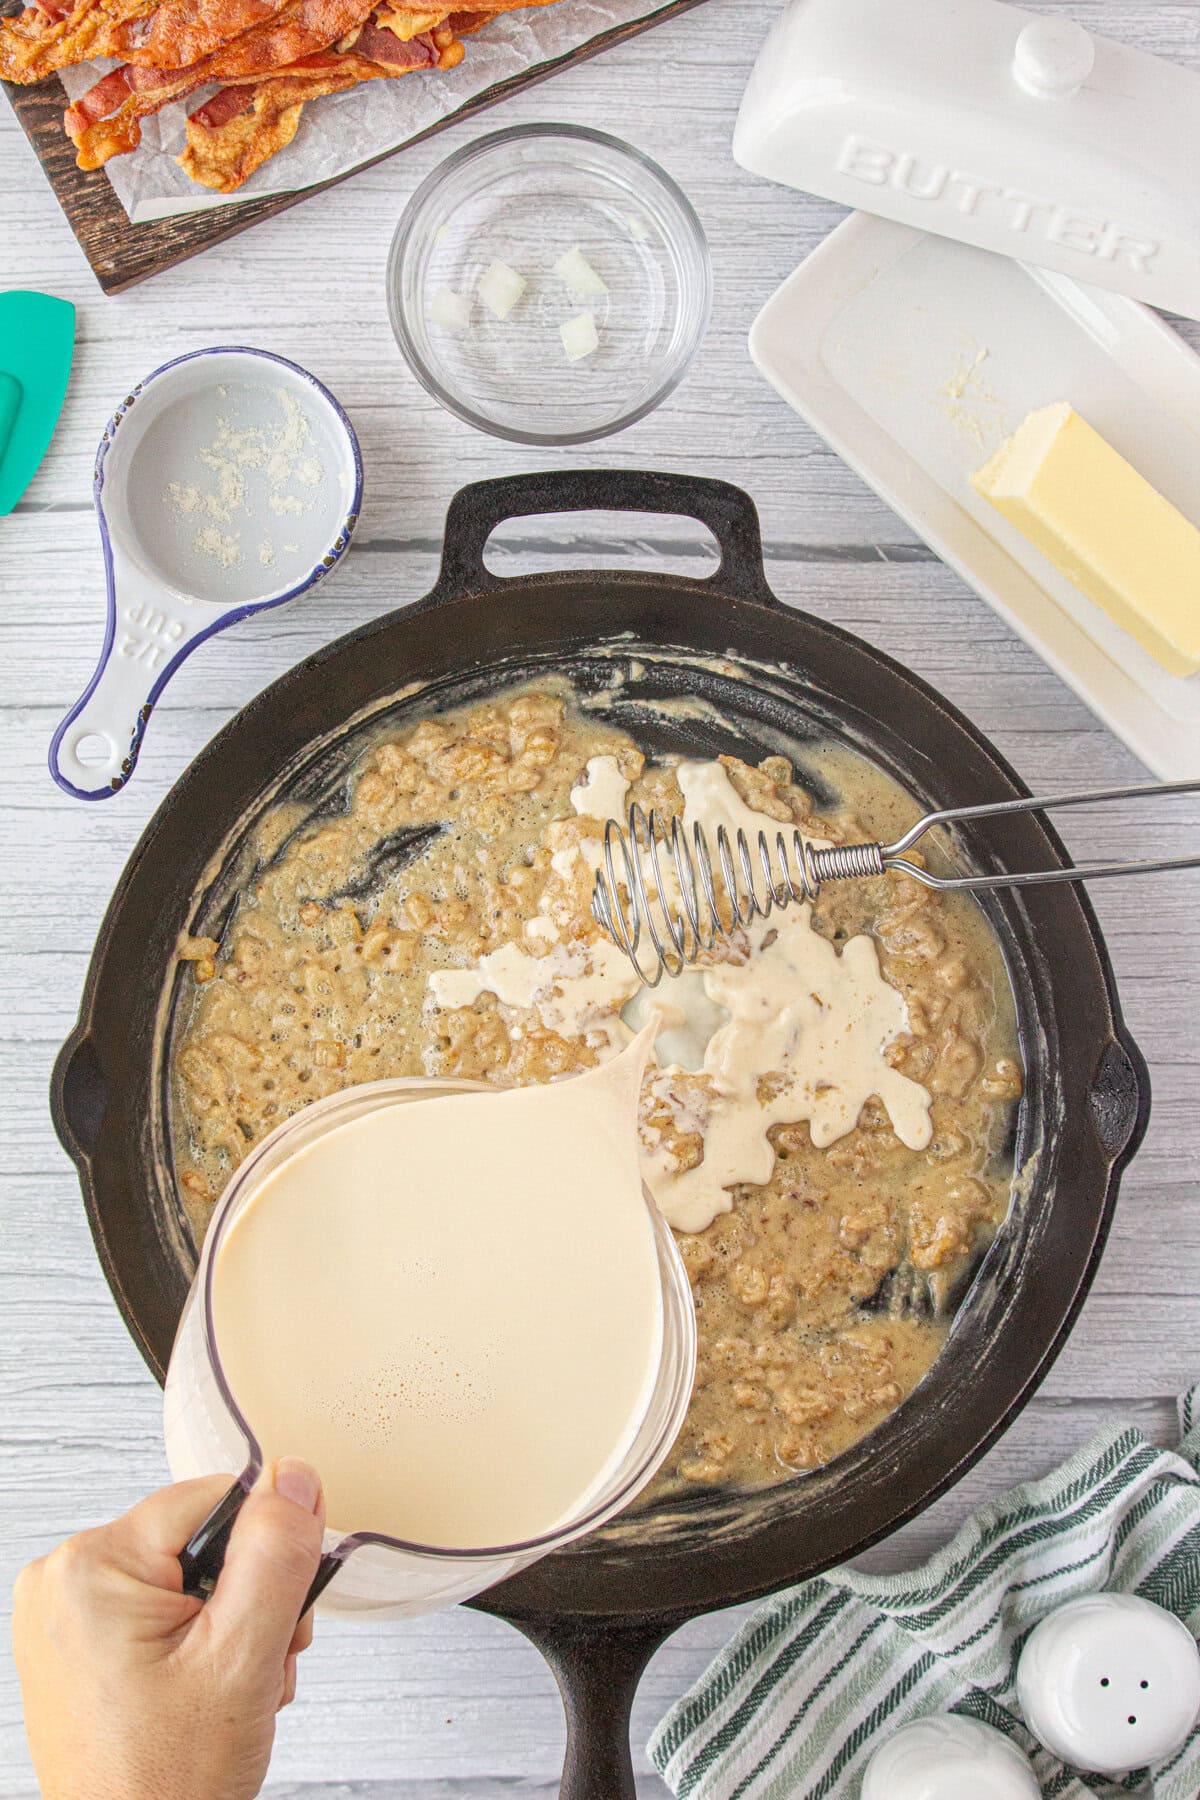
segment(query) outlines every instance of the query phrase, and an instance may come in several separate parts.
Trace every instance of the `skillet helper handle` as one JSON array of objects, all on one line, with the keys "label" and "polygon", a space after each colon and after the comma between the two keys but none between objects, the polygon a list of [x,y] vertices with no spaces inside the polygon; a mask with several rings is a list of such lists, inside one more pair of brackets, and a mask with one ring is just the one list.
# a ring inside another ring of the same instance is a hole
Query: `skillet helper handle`
[{"label": "skillet helper handle", "polygon": [[1092,1126],[1105,1154],[1123,1164],[1135,1154],[1145,1133],[1150,1114],[1151,1086],[1148,1068],[1139,1048],[1127,1031],[1120,1027],[1119,1036],[1107,1043],[1089,1086],[1088,1097]]},{"label": "skillet helper handle", "polygon": [[545,1657],[558,1683],[566,1717],[567,1740],[559,1800],[637,1800],[630,1744],[631,1711],[640,1679],[650,1659],[679,1621],[608,1619],[575,1620],[546,1618],[512,1621]]},{"label": "skillet helper handle", "polygon": [[93,1153],[98,1141],[108,1101],[108,1087],[91,1034],[83,1024],[76,1024],[57,1055],[51,1079],[50,1094],[51,1118],[60,1141],[77,1167]]},{"label": "skillet helper handle", "polygon": [[707,527],[718,544],[722,563],[710,579],[736,598],[774,606],[782,605],[766,583],[758,512],[751,497],[735,485],[707,477],[637,470],[571,470],[534,473],[484,481],[466,486],[452,499],[447,514],[441,571],[429,605],[503,584],[503,579],[486,570],[482,556],[493,530],[508,520],[532,515],[596,511],[618,511],[691,517]]},{"label": "skillet helper handle", "polygon": [[[183,1579],[182,1592],[205,1601],[212,1596],[222,1569],[233,1529],[248,1492],[240,1479],[233,1483],[193,1534],[179,1556]],[[322,1556],[315,1576],[300,1610],[300,1618],[305,1614],[328,1585],[341,1566],[341,1557],[327,1553]]]}]

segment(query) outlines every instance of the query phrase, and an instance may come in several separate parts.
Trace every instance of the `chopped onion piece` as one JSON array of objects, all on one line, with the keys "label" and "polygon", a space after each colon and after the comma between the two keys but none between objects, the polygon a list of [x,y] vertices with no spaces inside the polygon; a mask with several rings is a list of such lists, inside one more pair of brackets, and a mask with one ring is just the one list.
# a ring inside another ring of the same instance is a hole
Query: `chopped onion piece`
[{"label": "chopped onion piece", "polygon": [[594,353],[600,343],[594,319],[591,313],[583,312],[560,326],[560,333],[568,362],[576,362]]},{"label": "chopped onion piece", "polygon": [[458,335],[468,331],[470,324],[470,298],[447,287],[441,287],[432,294],[430,305],[430,316],[434,324],[451,333]]},{"label": "chopped onion piece", "polygon": [[525,290],[527,284],[525,278],[510,266],[500,260],[493,260],[478,283],[477,293],[480,300],[496,318],[502,320],[507,318]]},{"label": "chopped onion piece", "polygon": [[583,254],[579,247],[575,246],[557,259],[553,266],[554,271],[574,293],[589,296],[602,296],[608,293],[608,287]]},{"label": "chopped onion piece", "polygon": [[630,237],[639,242],[646,242],[650,240],[652,233],[648,225],[642,215],[634,213],[626,213],[624,217]]}]

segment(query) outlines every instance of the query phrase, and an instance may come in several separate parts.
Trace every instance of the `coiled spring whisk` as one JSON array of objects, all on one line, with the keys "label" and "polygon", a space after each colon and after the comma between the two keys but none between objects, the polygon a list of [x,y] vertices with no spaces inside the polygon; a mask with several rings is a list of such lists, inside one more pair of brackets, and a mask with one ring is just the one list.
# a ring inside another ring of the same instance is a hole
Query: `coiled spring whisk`
[{"label": "coiled spring whisk", "polygon": [[728,941],[736,931],[794,903],[815,902],[827,881],[870,878],[895,870],[932,889],[966,891],[1025,886],[1200,866],[1200,856],[973,875],[935,875],[905,855],[927,831],[944,824],[1108,801],[1200,791],[1200,779],[966,806],[927,813],[893,844],[869,843],[824,847],[808,841],[795,826],[761,829],[752,843],[740,828],[732,839],[724,825],[717,827],[715,864],[704,828],[631,805],[624,829],[615,819],[605,824],[603,865],[596,876],[590,911],[599,926],[627,954],[642,983],[653,988],[666,975],[677,976],[720,939]]}]

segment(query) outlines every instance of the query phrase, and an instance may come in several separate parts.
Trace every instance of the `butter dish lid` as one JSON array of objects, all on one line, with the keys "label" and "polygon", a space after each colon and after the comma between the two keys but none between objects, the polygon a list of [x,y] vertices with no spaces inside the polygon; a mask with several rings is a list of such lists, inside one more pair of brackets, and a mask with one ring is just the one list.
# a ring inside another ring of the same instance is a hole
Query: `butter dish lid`
[{"label": "butter dish lid", "polygon": [[993,0],[923,0],[919,8],[894,0],[791,0],[769,33],[749,81],[734,133],[734,158],[750,172],[899,222],[1005,254],[1200,320],[1200,74],[1089,33],[1068,17],[1047,17]]}]

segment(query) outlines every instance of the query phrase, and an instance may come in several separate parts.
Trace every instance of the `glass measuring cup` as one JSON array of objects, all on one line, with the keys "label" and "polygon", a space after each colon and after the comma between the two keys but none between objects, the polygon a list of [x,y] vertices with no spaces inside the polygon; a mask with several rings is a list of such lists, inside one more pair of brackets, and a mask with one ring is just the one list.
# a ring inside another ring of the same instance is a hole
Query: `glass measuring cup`
[{"label": "glass measuring cup", "polygon": [[[691,1394],[696,1352],[694,1311],[688,1279],[671,1231],[646,1193],[662,1282],[662,1344],[656,1382],[623,1459],[578,1515],[544,1535],[518,1544],[456,1549],[407,1542],[374,1532],[326,1530],[322,1561],[310,1598],[322,1593],[322,1610],[345,1614],[412,1615],[462,1601],[607,1521],[633,1500],[661,1465],[682,1425]],[[485,1090],[478,1083],[428,1079],[392,1079],[355,1087],[315,1102],[279,1126],[252,1151],[230,1182],[213,1216],[174,1344],[164,1391],[164,1434],[172,1476],[179,1480],[241,1468],[237,1481],[194,1536],[182,1557],[188,1591],[205,1591],[216,1578],[237,1510],[263,1467],[262,1447],[230,1388],[222,1364],[213,1321],[213,1268],[225,1235],[266,1178],[286,1159],[325,1133],[388,1104]]]},{"label": "glass measuring cup", "polygon": [[305,369],[270,352],[244,347],[216,347],[188,353],[157,368],[130,392],[107,425],[96,455],[93,490],[106,574],[107,616],[101,657],[87,687],[56,729],[49,751],[49,770],[59,786],[76,798],[99,801],[120,790],[133,772],[153,706],[175,670],[205,639],[250,615],[298,597],[335,566],[349,545],[361,507],[362,462],[354,429],[332,394]]}]

